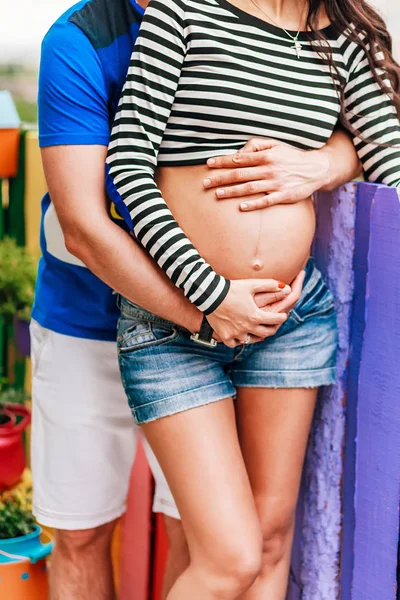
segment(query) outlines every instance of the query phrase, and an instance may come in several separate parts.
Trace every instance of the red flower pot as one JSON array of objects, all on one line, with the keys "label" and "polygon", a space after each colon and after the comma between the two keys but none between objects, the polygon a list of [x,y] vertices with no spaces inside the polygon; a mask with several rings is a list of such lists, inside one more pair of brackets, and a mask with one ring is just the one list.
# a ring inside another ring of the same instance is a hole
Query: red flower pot
[{"label": "red flower pot", "polygon": [[[6,426],[0,428],[0,492],[6,489],[13,487],[19,481],[26,466],[25,449],[24,447],[23,432],[29,424],[31,419],[31,414],[29,409],[23,405],[13,404],[5,404],[5,410],[11,413],[15,420]],[[19,423],[16,423],[16,417],[20,417]]]}]

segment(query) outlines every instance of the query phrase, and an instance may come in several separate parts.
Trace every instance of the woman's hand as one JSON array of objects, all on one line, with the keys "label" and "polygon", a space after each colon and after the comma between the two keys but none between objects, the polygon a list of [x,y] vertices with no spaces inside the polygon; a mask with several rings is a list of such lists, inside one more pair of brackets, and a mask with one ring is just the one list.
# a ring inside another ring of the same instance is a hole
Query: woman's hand
[{"label": "woman's hand", "polygon": [[[274,297],[267,293],[260,293],[255,295],[255,301],[258,307],[269,312],[285,312],[287,315],[295,307],[301,296],[306,272],[303,268],[290,285],[291,292],[279,298],[279,293]],[[279,326],[275,326],[274,334],[278,330]]]},{"label": "woman's hand", "polygon": [[[217,188],[215,192],[217,199],[222,200],[249,196],[249,200],[240,203],[240,210],[249,211],[284,203],[294,203],[308,198],[317,190],[326,186],[330,176],[332,155],[332,150],[328,147],[313,151],[304,151],[279,141],[262,138],[253,138],[236,154],[209,159],[206,164],[212,169],[223,169],[227,171],[209,175],[203,184],[207,188]],[[263,197],[251,200],[251,196],[257,194],[265,194]]]},{"label": "woman's hand", "polygon": [[[270,312],[286,313],[289,317],[290,312],[296,305],[300,299],[303,287],[305,275],[305,270],[302,270],[293,281],[291,285],[291,290],[289,294],[281,298],[271,299],[270,294],[264,293],[256,294],[255,299],[257,306],[263,310]],[[268,330],[268,337],[275,335],[282,324],[266,327]],[[259,338],[251,336],[249,343],[256,343],[262,341],[266,338]]]},{"label": "woman's hand", "polygon": [[229,347],[234,347],[244,342],[248,335],[263,339],[271,335],[271,328],[281,325],[287,318],[287,313],[275,310],[270,311],[268,306],[261,309],[257,305],[254,297],[258,294],[274,294],[268,298],[276,303],[277,299],[290,295],[291,287],[273,279],[232,280],[227,296],[217,309],[212,314],[207,315],[207,319],[214,330],[219,340]]}]

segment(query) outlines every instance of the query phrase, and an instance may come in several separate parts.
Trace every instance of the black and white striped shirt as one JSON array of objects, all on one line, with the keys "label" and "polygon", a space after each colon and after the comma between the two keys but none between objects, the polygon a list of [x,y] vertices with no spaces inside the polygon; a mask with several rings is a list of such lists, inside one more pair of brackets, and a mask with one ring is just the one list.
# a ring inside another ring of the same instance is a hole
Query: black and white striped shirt
[{"label": "black and white striped shirt", "polygon": [[[199,255],[173,217],[155,183],[154,176],[157,165],[185,165],[205,163],[209,157],[232,153],[241,148],[250,137],[259,136],[279,139],[303,149],[320,148],[327,142],[339,120],[340,106],[337,92],[329,68],[312,46],[306,33],[300,34],[301,58],[297,58],[292,42],[282,30],[236,7],[226,0],[150,0],[131,59],[126,81],[113,126],[107,161],[115,185],[129,211],[135,235],[170,278],[202,312],[209,314],[217,308],[228,292],[229,282],[214,272]],[[400,126],[393,103],[375,81],[362,48],[331,26],[323,31],[329,42],[345,93],[346,110],[352,124],[364,139],[354,137],[354,143],[369,181],[400,185]]]}]

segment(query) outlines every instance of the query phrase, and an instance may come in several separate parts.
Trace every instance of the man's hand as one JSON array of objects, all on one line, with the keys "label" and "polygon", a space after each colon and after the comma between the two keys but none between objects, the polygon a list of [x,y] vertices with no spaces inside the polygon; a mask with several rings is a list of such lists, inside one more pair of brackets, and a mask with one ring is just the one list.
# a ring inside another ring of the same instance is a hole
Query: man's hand
[{"label": "man's hand", "polygon": [[[357,176],[360,171],[360,164],[351,141],[344,132],[338,131],[321,150],[304,151],[279,141],[262,138],[253,138],[238,152],[232,155],[208,159],[207,164],[210,169],[225,169],[225,171],[210,175],[204,182],[205,188],[215,188],[216,199],[228,199],[247,196],[250,198],[240,204],[240,209],[244,211],[256,210],[277,204],[298,202],[307,198],[320,189],[330,190]],[[262,197],[252,199],[255,194]]]}]

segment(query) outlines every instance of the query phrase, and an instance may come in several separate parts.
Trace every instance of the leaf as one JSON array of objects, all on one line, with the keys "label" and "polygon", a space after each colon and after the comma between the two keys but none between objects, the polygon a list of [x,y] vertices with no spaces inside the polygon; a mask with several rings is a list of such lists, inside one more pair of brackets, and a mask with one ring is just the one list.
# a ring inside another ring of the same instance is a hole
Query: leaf
[{"label": "leaf", "polygon": [[35,281],[36,279],[36,264],[34,259],[24,248],[17,246],[16,242],[10,238],[6,238],[0,242],[0,317],[10,320],[16,315],[20,317],[29,319],[31,307],[33,302]]}]

